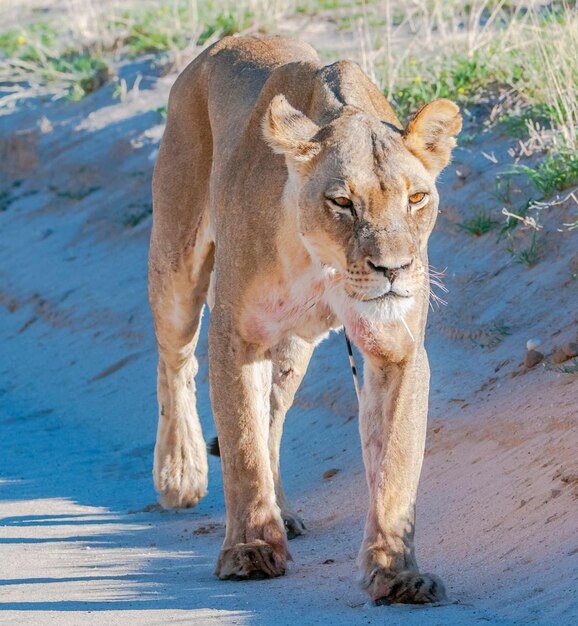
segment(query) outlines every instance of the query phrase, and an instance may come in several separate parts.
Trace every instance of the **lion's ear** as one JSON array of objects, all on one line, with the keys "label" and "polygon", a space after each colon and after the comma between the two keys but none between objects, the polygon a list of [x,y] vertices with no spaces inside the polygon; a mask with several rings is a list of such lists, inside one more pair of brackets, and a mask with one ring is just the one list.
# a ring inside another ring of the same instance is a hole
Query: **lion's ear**
[{"label": "lion's ear", "polygon": [[305,115],[290,105],[284,95],[277,95],[272,100],[264,117],[262,125],[264,137],[267,142],[276,153],[288,155],[293,159],[300,162],[305,162],[309,160],[319,152],[321,147],[319,143],[311,141],[312,137],[319,131],[319,127]]},{"label": "lion's ear", "polygon": [[449,164],[452,149],[456,146],[456,137],[462,128],[462,119],[457,104],[445,99],[439,99],[431,102],[423,107],[409,123],[404,134],[404,142],[406,146],[425,166],[435,177]]}]

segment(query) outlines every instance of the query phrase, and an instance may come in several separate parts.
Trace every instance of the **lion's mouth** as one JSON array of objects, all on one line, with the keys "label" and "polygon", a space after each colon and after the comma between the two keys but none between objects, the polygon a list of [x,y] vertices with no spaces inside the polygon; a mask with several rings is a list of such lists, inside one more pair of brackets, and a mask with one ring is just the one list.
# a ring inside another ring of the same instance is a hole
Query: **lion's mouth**
[{"label": "lion's mouth", "polygon": [[391,300],[399,299],[403,299],[410,298],[411,294],[405,294],[392,290],[390,290],[386,292],[377,296],[371,297],[356,297],[355,299],[359,300],[362,302],[375,302]]},{"label": "lion's mouth", "polygon": [[[397,285],[373,285],[369,286],[365,289],[360,289],[358,286],[345,283],[344,290],[347,296],[353,300],[362,303],[394,302],[397,300],[401,301],[411,299],[413,295],[410,290]],[[387,290],[383,291],[384,287]]]}]

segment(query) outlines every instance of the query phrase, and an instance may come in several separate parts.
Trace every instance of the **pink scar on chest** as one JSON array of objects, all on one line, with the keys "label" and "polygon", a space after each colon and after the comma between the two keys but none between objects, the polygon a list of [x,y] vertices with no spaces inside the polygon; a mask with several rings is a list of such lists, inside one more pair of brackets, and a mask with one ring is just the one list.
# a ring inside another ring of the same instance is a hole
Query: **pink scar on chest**
[{"label": "pink scar on chest", "polygon": [[371,347],[376,345],[376,338],[371,324],[361,316],[350,311],[346,316],[345,325],[346,332],[351,340],[361,349],[365,349],[370,350]]},{"label": "pink scar on chest", "polygon": [[277,298],[274,293],[265,294],[251,307],[244,324],[246,334],[254,341],[270,341],[275,340],[286,331],[298,326],[302,323],[306,323],[308,314],[320,300],[323,293],[323,284],[319,280],[304,289],[302,293],[292,293]]}]

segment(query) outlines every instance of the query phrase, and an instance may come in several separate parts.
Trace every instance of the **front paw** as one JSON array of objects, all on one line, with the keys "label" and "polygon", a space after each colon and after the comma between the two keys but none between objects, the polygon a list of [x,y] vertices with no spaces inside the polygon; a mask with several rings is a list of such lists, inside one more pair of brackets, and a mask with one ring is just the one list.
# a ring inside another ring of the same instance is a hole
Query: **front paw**
[{"label": "front paw", "polygon": [[219,557],[215,573],[220,579],[243,580],[252,580],[278,577],[285,574],[288,554],[285,548],[281,546],[275,547],[264,541],[259,539],[248,543],[239,543],[230,548],[223,549]]},{"label": "front paw", "polygon": [[442,582],[438,577],[431,574],[422,574],[415,570],[406,570],[399,572],[393,572],[376,565],[363,580],[362,586],[376,604],[394,604],[398,603],[413,604],[423,604],[443,602],[447,600],[445,588]]}]

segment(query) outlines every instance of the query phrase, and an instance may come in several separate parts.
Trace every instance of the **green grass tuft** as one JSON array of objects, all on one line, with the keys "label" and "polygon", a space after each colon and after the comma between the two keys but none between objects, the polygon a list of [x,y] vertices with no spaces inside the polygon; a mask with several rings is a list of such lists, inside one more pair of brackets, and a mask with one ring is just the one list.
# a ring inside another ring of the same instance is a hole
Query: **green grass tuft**
[{"label": "green grass tuft", "polygon": [[455,55],[440,65],[438,61],[432,63],[429,59],[419,61],[412,59],[407,60],[403,67],[403,77],[397,84],[395,89],[388,95],[401,115],[406,117],[425,103],[436,98],[447,98],[464,104],[476,100],[481,92],[486,91],[491,85],[503,81],[503,77],[497,68],[491,67],[487,60],[479,55]]},{"label": "green grass tuft", "polygon": [[[123,43],[128,47],[129,56],[134,57],[144,54],[164,52],[173,49],[183,49],[187,43],[186,32],[180,28],[175,28],[174,16],[169,11],[167,6],[156,9],[150,9],[132,15],[127,11],[117,21],[117,25],[128,24],[128,32]],[[177,9],[177,24],[186,23],[186,8],[180,5]]]},{"label": "green grass tuft", "polygon": [[14,200],[14,198],[10,191],[4,190],[0,190],[0,212],[6,211],[10,206]]},{"label": "green grass tuft", "polygon": [[547,371],[558,372],[556,373],[574,374],[578,373],[578,358],[574,358],[572,362],[568,364],[564,364],[559,366],[553,366],[547,363],[544,364],[544,367]]},{"label": "green grass tuft", "polygon": [[148,203],[142,205],[134,204],[134,203],[129,205],[129,208],[136,208],[139,210],[134,211],[129,214],[124,218],[123,222],[126,227],[133,228],[135,227],[152,215],[152,204]]},{"label": "green grass tuft", "polygon": [[535,168],[522,165],[516,167],[511,173],[524,173],[533,184],[535,188],[545,196],[549,196],[555,191],[561,191],[578,184],[578,151],[565,150],[556,154],[551,154]]},{"label": "green grass tuft", "polygon": [[[521,222],[517,219],[508,217],[505,223],[500,230],[496,243],[499,243],[504,237],[511,238],[511,233]],[[533,199],[529,198],[524,205],[516,210],[511,211],[511,213],[518,215],[523,218],[527,216],[531,207],[533,206]]]},{"label": "green grass tuft", "polygon": [[75,191],[69,190],[63,190],[59,189],[53,185],[51,185],[47,188],[58,197],[61,198],[73,201],[78,202],[84,199],[93,193],[101,189],[101,186],[95,186],[89,187]]},{"label": "green grass tuft", "polygon": [[232,35],[246,28],[250,22],[250,13],[246,12],[240,21],[231,13],[224,12],[218,15],[212,20],[206,24],[205,28],[197,40],[197,45],[204,45],[209,38],[216,34],[223,36]]},{"label": "green grass tuft", "polygon": [[478,237],[489,232],[491,230],[498,224],[495,220],[492,220],[490,215],[488,212],[480,211],[479,213],[470,219],[458,224],[458,228],[473,236]]},{"label": "green grass tuft", "polygon": [[529,247],[521,251],[514,255],[517,263],[523,264],[530,268],[536,265],[539,259],[539,250],[536,231],[533,231],[531,241]]}]

